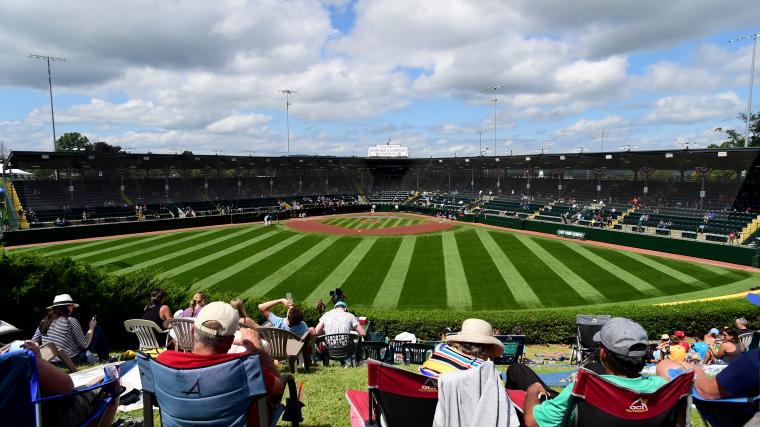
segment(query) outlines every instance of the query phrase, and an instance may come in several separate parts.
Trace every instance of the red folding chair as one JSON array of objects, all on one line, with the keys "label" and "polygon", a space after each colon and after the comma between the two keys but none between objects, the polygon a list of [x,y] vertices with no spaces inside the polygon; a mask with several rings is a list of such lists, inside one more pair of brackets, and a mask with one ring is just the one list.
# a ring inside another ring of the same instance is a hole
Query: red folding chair
[{"label": "red folding chair", "polygon": [[694,375],[693,371],[683,373],[652,393],[641,393],[621,387],[586,369],[580,369],[573,389],[568,418],[572,412],[572,408],[576,407],[576,426],[618,426],[622,427],[657,426],[682,426],[689,425],[689,409],[691,405],[691,391]]},{"label": "red folding chair", "polygon": [[372,426],[381,426],[380,419],[383,418],[385,427],[423,427],[432,426],[438,399],[437,380],[370,359],[368,363],[368,392],[353,390],[347,392],[346,397],[351,407],[351,427]]}]

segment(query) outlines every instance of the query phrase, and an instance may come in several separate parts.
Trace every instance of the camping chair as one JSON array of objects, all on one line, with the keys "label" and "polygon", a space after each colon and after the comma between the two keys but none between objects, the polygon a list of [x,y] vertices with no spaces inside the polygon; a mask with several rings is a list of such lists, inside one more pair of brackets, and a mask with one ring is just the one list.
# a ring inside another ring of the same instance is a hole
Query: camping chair
[{"label": "camping chair", "polygon": [[155,333],[168,333],[168,331],[162,329],[153,321],[141,319],[130,319],[124,321],[124,326],[127,331],[136,335],[139,341],[139,351],[146,352],[150,352],[157,354],[167,346],[159,344]]},{"label": "camping chair", "polygon": [[0,355],[0,419],[4,425],[11,425],[21,427],[42,427],[42,405],[58,402],[65,405],[64,399],[96,389],[102,389],[104,393],[102,399],[95,408],[89,418],[83,425],[87,425],[101,418],[109,405],[119,393],[120,389],[118,378],[113,378],[100,384],[78,389],[68,394],[62,395],[41,397],[37,367],[34,353],[29,350],[19,350]]},{"label": "camping chair", "polygon": [[690,426],[691,391],[694,375],[693,371],[686,372],[676,377],[652,393],[640,393],[614,384],[591,371],[581,368],[573,388],[568,410],[566,413],[565,426],[575,407],[575,426],[619,426],[623,427],[644,426]]},{"label": "camping chair", "polygon": [[357,345],[355,340],[358,335],[348,333],[330,334],[323,335],[317,338],[318,342],[323,342],[324,346],[322,350],[323,366],[329,366],[329,360],[338,360],[343,364],[348,360],[352,367],[356,365],[355,354]]},{"label": "camping chair", "polygon": [[754,330],[753,332],[744,333],[739,335],[738,336],[739,341],[743,344],[743,351],[748,351],[753,339],[754,334]]},{"label": "camping chair", "polygon": [[602,327],[612,316],[606,315],[580,315],[576,315],[577,335],[574,337],[575,341],[572,346],[571,364],[575,363],[582,365],[598,359],[599,343],[593,342],[593,337],[596,332],[600,331]]},{"label": "camping chair", "polygon": [[194,319],[174,318],[166,321],[166,326],[169,331],[174,333],[175,343],[175,350],[183,352],[192,352],[194,342],[193,329]]},{"label": "camping chair", "polygon": [[373,359],[378,361],[382,361],[388,351],[388,344],[383,341],[362,341],[358,343],[359,349],[359,361]]},{"label": "camping chair", "polygon": [[59,351],[56,345],[52,341],[40,346],[40,354],[43,359],[52,363],[57,364],[53,360],[58,360],[60,364],[62,364],[72,373],[77,372],[77,368],[73,361],[63,352]]},{"label": "camping chair", "polygon": [[[285,410],[282,404],[278,405],[267,419],[267,393],[260,361],[258,355],[243,354],[239,357],[222,363],[201,368],[177,369],[164,365],[144,353],[138,353],[137,360],[143,391],[143,418],[145,427],[153,427],[153,404],[158,406],[162,427],[176,427],[200,425],[208,427],[246,427],[248,412],[252,404],[258,404],[259,426],[275,426]],[[291,394],[287,405],[298,404],[295,383],[291,375],[282,375],[280,381],[285,381]],[[292,422],[292,426],[298,426],[301,419],[297,416]]]},{"label": "camping chair", "polygon": [[310,340],[311,334],[308,330],[300,337],[293,333],[283,329],[267,327],[261,327],[256,330],[260,337],[268,342],[268,348],[267,350],[271,357],[277,360],[288,360],[291,374],[296,373],[297,362],[299,355],[303,356],[305,368],[308,369],[310,356],[308,346]]},{"label": "camping chair", "polygon": [[428,344],[414,343],[405,343],[402,345],[402,349],[404,356],[404,364],[423,364],[427,359],[429,354],[434,350],[434,346]]},{"label": "camping chair", "polygon": [[728,398],[712,400],[706,400],[701,397],[695,389],[693,396],[693,403],[697,410],[705,425],[714,427],[725,426],[743,426],[751,419],[758,410],[760,403],[760,395],[750,397]]},{"label": "camping chair", "polygon": [[380,427],[382,418],[386,427],[403,427],[432,426],[438,400],[437,380],[373,360],[368,360],[368,392],[356,390],[348,390],[346,397],[351,407],[351,413],[352,427],[367,426]]},{"label": "camping chair", "polygon": [[384,362],[391,364],[395,363],[395,355],[398,354],[404,355],[403,345],[407,343],[412,343],[408,340],[389,340],[388,345],[390,351],[387,351],[385,357]]},{"label": "camping chair", "polygon": [[503,354],[493,359],[493,363],[500,365],[508,365],[520,362],[523,357],[526,340],[525,335],[498,335],[494,337],[498,339],[504,344]]}]

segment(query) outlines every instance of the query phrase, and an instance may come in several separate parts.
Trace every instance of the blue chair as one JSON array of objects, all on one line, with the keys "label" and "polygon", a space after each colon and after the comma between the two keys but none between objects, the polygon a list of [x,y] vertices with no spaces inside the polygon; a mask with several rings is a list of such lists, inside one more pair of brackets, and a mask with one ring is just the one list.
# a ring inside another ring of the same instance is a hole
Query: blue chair
[{"label": "blue chair", "polygon": [[0,419],[4,424],[22,427],[37,427],[42,426],[42,406],[47,402],[52,403],[57,400],[64,399],[93,390],[102,388],[105,393],[103,398],[88,419],[82,425],[87,425],[101,418],[107,407],[119,393],[119,381],[115,378],[105,382],[84,388],[80,388],[69,394],[41,397],[37,367],[34,352],[27,350],[19,350],[0,355]]},{"label": "blue chair", "polygon": [[[284,411],[282,404],[272,411],[271,417],[267,419],[267,409],[266,389],[261,364],[258,356],[246,355],[218,364],[201,368],[189,369],[176,369],[162,364],[144,353],[138,353],[137,359],[143,390],[143,408],[144,426],[153,427],[153,408],[154,402],[159,408],[161,425],[165,427],[198,426],[243,427],[247,425],[248,412],[252,404],[258,404],[259,426],[274,426]],[[285,376],[293,398],[295,388],[295,384],[291,376]],[[295,427],[300,420],[292,421]]]}]

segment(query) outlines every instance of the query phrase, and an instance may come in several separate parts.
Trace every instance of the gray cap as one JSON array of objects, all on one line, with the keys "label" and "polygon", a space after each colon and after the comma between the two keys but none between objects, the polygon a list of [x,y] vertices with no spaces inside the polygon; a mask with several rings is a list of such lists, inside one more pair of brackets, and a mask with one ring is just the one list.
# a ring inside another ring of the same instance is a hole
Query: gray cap
[{"label": "gray cap", "polygon": [[[612,352],[623,356],[638,357],[646,355],[647,351],[648,339],[647,333],[642,326],[632,320],[620,317],[615,317],[606,322],[598,333],[594,335],[593,340],[602,344],[604,348]],[[631,348],[635,346],[640,347],[634,350]]]}]

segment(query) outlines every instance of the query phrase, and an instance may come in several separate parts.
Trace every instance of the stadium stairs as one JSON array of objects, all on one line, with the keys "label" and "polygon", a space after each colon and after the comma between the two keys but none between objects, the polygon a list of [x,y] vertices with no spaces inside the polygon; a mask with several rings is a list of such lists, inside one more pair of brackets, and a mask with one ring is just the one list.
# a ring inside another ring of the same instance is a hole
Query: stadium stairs
[{"label": "stadium stairs", "polygon": [[739,233],[739,237],[738,239],[740,244],[747,244],[751,243],[752,239],[758,236],[758,230],[760,230],[760,215],[759,215],[750,223]]},{"label": "stadium stairs", "polygon": [[[16,217],[15,213],[24,208],[23,207],[14,186],[12,182],[8,181],[6,184],[6,193],[11,195],[12,207],[13,217]],[[19,229],[30,229],[29,223],[25,215],[17,216]]]},{"label": "stadium stairs", "polygon": [[406,205],[408,204],[412,204],[420,197],[421,193],[417,191],[416,191],[406,199],[406,200],[402,203]]},{"label": "stadium stairs", "polygon": [[612,220],[608,227],[608,228],[613,229],[615,229],[618,224],[624,222],[626,216],[627,216],[635,211],[635,208],[630,208],[622,213],[621,215]]}]

